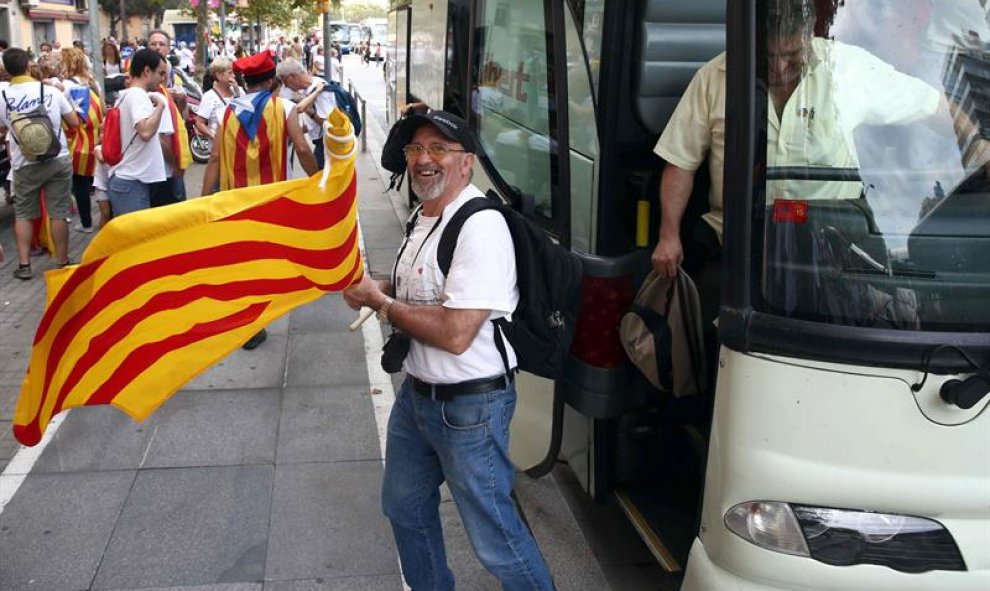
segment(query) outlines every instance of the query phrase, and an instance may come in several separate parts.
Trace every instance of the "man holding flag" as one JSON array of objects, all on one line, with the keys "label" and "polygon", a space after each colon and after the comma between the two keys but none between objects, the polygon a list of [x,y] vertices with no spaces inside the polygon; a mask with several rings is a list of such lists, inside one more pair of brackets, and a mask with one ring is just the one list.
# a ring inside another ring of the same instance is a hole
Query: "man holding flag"
[{"label": "man holding flag", "polygon": [[[316,161],[300,126],[294,104],[289,100],[271,95],[271,88],[276,68],[270,52],[259,52],[253,56],[242,58],[234,62],[234,71],[242,73],[247,89],[246,95],[232,99],[221,119],[221,123],[214,140],[213,150],[204,175],[202,195],[214,194],[217,187],[227,190],[284,181],[288,178],[287,162],[288,140],[292,141],[300,162],[307,175],[315,174],[318,170]],[[267,332],[263,329],[244,345],[245,349],[252,350],[267,338]]]}]

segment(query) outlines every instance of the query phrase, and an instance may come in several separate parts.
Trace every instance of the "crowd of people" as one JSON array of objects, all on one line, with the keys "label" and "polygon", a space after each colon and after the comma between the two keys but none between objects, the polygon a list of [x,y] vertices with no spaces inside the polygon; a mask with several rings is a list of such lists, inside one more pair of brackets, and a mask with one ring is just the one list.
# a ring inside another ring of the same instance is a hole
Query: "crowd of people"
[{"label": "crowd of people", "polygon": [[[101,88],[94,75],[93,59],[78,41],[68,48],[56,43],[41,43],[38,53],[0,43],[0,177],[7,202],[13,205],[18,264],[13,276],[26,281],[34,277],[30,257],[49,249],[57,266],[72,264],[68,254],[69,223],[76,232],[92,233],[115,216],[183,201],[187,192],[185,172],[192,162],[189,134],[199,134],[213,140],[213,152],[208,164],[202,194],[242,185],[260,155],[256,152],[251,163],[242,157],[233,162],[238,134],[250,131],[248,141],[261,142],[261,158],[278,153],[274,175],[264,183],[286,179],[289,150],[309,174],[323,166],[323,122],[337,103],[324,78],[323,47],[315,37],[288,42],[283,38],[249,52],[238,40],[210,42],[203,92],[198,101],[188,100],[187,85],[195,72],[195,43],[174,42],[166,31],[154,30],[144,40],[124,41],[105,39],[99,52],[107,82]],[[104,115],[113,106],[120,115],[119,162],[107,162],[103,152]],[[254,113],[271,115],[269,105],[277,105],[279,126],[267,125],[265,138],[256,138],[247,116]],[[35,150],[31,143],[44,143],[36,125],[25,127],[26,118],[42,113],[48,116],[48,150]],[[336,48],[329,63],[332,79],[342,79]],[[38,238],[43,231],[51,239],[42,244]]]}]

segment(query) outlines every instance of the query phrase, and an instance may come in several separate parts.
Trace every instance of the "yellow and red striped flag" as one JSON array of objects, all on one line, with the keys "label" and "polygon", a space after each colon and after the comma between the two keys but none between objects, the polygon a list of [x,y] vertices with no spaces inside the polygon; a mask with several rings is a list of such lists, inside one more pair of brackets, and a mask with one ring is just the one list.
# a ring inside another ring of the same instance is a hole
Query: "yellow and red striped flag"
[{"label": "yellow and red striped flag", "polygon": [[[362,277],[363,267],[359,251],[353,134],[346,146],[330,146],[332,167],[324,188],[319,176],[223,192],[210,197],[120,216],[101,230],[87,248],[79,265],[46,273],[48,303],[36,334],[29,366],[15,410],[13,428],[16,439],[24,445],[38,444],[51,418],[63,410],[84,405],[111,404],[140,422],[187,382],[240,346],[260,329],[287,312],[330,291],[342,290]],[[338,123],[346,117],[336,111],[331,118]]]}]

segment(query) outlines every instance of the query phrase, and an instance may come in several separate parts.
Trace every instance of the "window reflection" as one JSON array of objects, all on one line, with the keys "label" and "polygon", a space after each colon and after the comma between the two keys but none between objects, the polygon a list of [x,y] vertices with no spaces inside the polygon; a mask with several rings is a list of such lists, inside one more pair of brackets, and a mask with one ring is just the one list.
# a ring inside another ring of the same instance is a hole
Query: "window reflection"
[{"label": "window reflection", "polygon": [[522,210],[552,217],[550,194],[550,154],[547,62],[545,19],[543,4],[535,2],[512,2],[508,0],[491,0],[483,3],[477,32],[476,83],[472,89],[471,106],[478,123],[478,134],[486,153],[501,176],[522,197]]},{"label": "window reflection", "polygon": [[990,283],[990,183],[987,179],[990,129],[990,26],[981,0],[772,0],[771,8],[818,6],[816,37],[803,43],[789,30],[768,30],[765,82],[768,95],[765,266],[763,291],[772,309],[789,315],[834,323],[907,329],[987,330],[990,326],[990,312],[984,304]]}]

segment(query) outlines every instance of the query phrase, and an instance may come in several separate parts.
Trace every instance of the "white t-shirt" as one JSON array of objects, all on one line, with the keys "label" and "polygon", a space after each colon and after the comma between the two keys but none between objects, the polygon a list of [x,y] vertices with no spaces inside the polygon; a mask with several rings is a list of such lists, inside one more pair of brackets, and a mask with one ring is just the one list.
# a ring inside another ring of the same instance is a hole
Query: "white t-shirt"
[{"label": "white t-shirt", "polygon": [[[8,109],[24,114],[28,113],[36,109],[40,103],[42,94],[41,83],[36,81],[9,84],[3,91],[7,100],[0,96],[0,123],[11,131],[8,132],[12,170],[16,170],[37,163],[24,158],[13,132],[10,128],[10,118]],[[73,109],[61,91],[51,86],[46,85],[44,89],[44,99],[47,112],[61,147],[58,157],[68,157],[67,140],[61,126],[62,116],[71,113]]]},{"label": "white t-shirt", "polygon": [[[316,99],[313,106],[317,114],[324,122],[336,106],[336,101],[333,93],[328,89],[324,89]],[[314,78],[308,89],[298,92],[293,91],[284,85],[280,92],[280,96],[294,102],[298,102],[315,90],[318,85],[326,82],[320,79]],[[313,140],[317,140],[323,137],[323,126],[304,113],[300,113],[300,121],[308,136]]]},{"label": "white t-shirt", "polygon": [[216,90],[212,89],[204,94],[201,102],[196,112],[197,115],[207,120],[210,130],[215,132],[218,128],[220,121],[226,108],[230,101],[220,96]]},{"label": "white t-shirt", "polygon": [[339,59],[334,57],[330,59],[330,79],[335,81],[342,82],[341,73],[341,63]]},{"label": "white t-shirt", "polygon": [[[439,218],[420,215],[396,265],[395,298],[411,305],[441,305],[447,308],[491,310],[490,319],[510,316],[518,302],[518,295],[514,249],[510,233],[502,215],[496,211],[485,211],[474,214],[466,221],[460,232],[448,275],[445,280],[437,262],[437,249],[443,229],[458,209],[471,198],[484,196],[478,188],[470,184],[445,209]],[[455,355],[438,348],[413,340],[403,368],[407,373],[430,383],[447,384],[494,376],[505,373],[505,367],[494,342],[494,325],[486,320],[475,339],[463,354]],[[505,340],[510,368],[516,366],[516,355],[510,344]]]},{"label": "white t-shirt", "polygon": [[[121,162],[110,169],[110,175],[129,180],[138,180],[147,184],[166,180],[166,169],[160,141],[158,135],[175,133],[172,123],[167,111],[163,111],[157,135],[146,141],[137,135],[136,123],[152,115],[154,106],[146,91],[136,87],[122,91],[116,105],[120,106],[121,145],[123,156]],[[166,100],[160,93],[156,93],[162,101]]]}]

